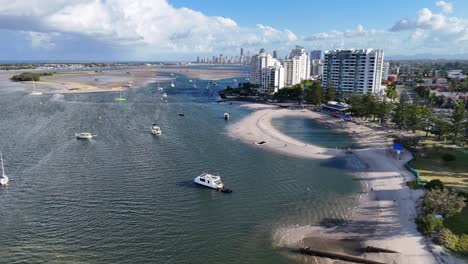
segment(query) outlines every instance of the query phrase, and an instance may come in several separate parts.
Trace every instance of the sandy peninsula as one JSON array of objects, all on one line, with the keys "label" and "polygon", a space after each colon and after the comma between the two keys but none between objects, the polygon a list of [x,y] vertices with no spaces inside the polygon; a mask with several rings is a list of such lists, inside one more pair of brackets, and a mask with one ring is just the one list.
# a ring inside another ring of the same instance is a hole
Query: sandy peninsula
[{"label": "sandy peninsula", "polygon": [[[397,160],[388,148],[391,141],[386,137],[390,132],[386,132],[349,122],[345,123],[322,113],[308,110],[297,110],[270,108],[257,110],[229,128],[230,135],[244,142],[269,151],[273,151],[287,155],[315,159],[329,159],[341,156],[346,156],[360,162],[350,162],[354,164],[362,164],[355,172],[355,177],[362,182],[363,189],[358,207],[352,211],[352,220],[345,224],[332,227],[312,226],[294,227],[278,230],[275,236],[279,246],[294,247],[324,245],[322,249],[330,249],[324,241],[338,241],[353,240],[362,241],[362,246],[371,246],[393,250],[399,253],[363,253],[360,257],[385,263],[437,263],[435,258],[425,238],[417,231],[415,223],[416,211],[416,202],[421,196],[423,192],[411,190],[404,183],[414,177],[403,167],[405,163],[411,159],[411,155],[407,152],[403,153],[401,160]],[[321,122],[333,129],[339,129],[351,134],[365,148],[348,151],[323,148],[302,142],[283,134],[273,127],[271,123],[272,118],[282,116],[304,116]],[[322,258],[318,263],[333,263]],[[255,145],[261,141],[267,141],[262,145]],[[338,247],[332,251],[341,251]]]},{"label": "sandy peninsula", "polygon": [[[95,71],[78,71],[55,73],[54,75],[41,77],[41,81],[35,83],[36,91],[44,93],[88,93],[116,91],[141,87],[150,83],[154,83],[159,82],[163,85],[170,82],[176,75],[183,75],[189,78],[195,78],[203,80],[216,80],[240,77],[245,77],[245,73],[238,68],[219,66],[213,66],[201,68],[186,66],[157,68],[159,67],[145,67],[134,67],[122,69]],[[18,71],[4,72],[0,77],[9,78],[15,74],[18,74]],[[33,82],[23,82],[28,92],[33,90]],[[171,72],[174,76],[170,76]]]}]

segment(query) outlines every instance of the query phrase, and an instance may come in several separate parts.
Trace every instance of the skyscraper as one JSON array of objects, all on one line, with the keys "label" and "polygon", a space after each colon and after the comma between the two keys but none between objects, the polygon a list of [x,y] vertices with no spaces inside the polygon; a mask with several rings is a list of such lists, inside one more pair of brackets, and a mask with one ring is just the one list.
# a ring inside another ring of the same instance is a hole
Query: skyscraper
[{"label": "skyscraper", "polygon": [[318,77],[318,76],[322,76],[323,72],[323,62],[319,59],[313,59],[315,60],[311,60],[311,76]]},{"label": "skyscraper", "polygon": [[265,49],[263,48],[261,48],[259,52],[260,53],[265,53]]},{"label": "skyscraper", "polygon": [[277,51],[275,49],[273,52],[273,57],[274,59],[278,59]]},{"label": "skyscraper", "polygon": [[383,67],[382,80],[383,80],[387,81],[389,76],[390,63],[389,62],[385,62],[383,65]]},{"label": "skyscraper", "polygon": [[322,56],[322,54],[321,50],[314,50],[310,52],[310,59],[313,60],[320,60]]},{"label": "skyscraper", "polygon": [[381,83],[383,64],[384,54],[383,50],[375,49],[363,49],[359,50],[351,49],[349,50],[338,50],[325,52],[324,66],[322,80],[322,87],[328,87],[333,86],[340,94],[355,93],[377,93],[381,92]]},{"label": "skyscraper", "polygon": [[250,82],[259,86],[257,91],[261,93],[267,94],[271,94],[276,92],[280,89],[284,87],[284,69],[280,62],[272,57],[270,54],[263,53],[259,53],[259,54],[252,56],[250,66]]},{"label": "skyscraper", "polygon": [[244,50],[242,47],[240,50],[240,56],[243,57],[244,55]]},{"label": "skyscraper", "polygon": [[291,86],[299,83],[303,80],[310,79],[310,62],[309,57],[307,53],[304,48],[300,46],[296,46],[292,51],[288,59],[284,60],[283,65],[285,69],[285,86]]}]

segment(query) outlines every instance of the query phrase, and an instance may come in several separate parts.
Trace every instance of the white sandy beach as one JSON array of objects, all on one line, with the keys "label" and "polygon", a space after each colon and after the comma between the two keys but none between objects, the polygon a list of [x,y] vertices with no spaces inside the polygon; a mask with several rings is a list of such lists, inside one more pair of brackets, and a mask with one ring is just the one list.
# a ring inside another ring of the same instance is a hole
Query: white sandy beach
[{"label": "white sandy beach", "polygon": [[267,144],[255,146],[266,150],[304,158],[319,159],[328,159],[347,154],[342,150],[324,148],[301,142],[281,133],[272,126],[271,122],[272,118],[283,116],[305,116],[323,122],[328,126],[343,130],[353,135],[357,142],[367,147],[365,149],[353,150],[354,157],[365,163],[365,170],[356,174],[362,181],[365,189],[358,207],[353,212],[352,220],[346,225],[330,229],[316,226],[300,227],[293,227],[286,230],[279,230],[279,244],[291,246],[299,246],[303,243],[307,243],[308,239],[320,238],[339,239],[350,239],[357,238],[365,241],[364,245],[389,249],[399,252],[399,254],[379,253],[364,253],[363,257],[387,263],[437,263],[425,239],[416,229],[415,219],[416,215],[416,201],[422,196],[422,191],[410,190],[406,185],[406,181],[415,178],[404,167],[405,163],[411,159],[411,154],[403,153],[401,160],[397,160],[387,149],[391,141],[385,137],[389,133],[349,122],[345,123],[322,113],[305,110],[295,110],[270,108],[256,111],[239,122],[229,128],[229,134],[248,144],[265,140]]}]

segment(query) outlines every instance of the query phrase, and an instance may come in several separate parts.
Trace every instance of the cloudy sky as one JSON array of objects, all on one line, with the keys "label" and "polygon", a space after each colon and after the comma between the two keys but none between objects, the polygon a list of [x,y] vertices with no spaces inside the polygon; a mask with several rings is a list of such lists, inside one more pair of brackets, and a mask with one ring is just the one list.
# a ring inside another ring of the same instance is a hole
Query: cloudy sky
[{"label": "cloudy sky", "polygon": [[78,60],[82,61],[113,60],[193,60],[198,55],[203,56],[215,54],[237,55],[240,47],[253,52],[264,46],[269,51],[276,49],[283,56],[296,44],[302,45],[309,49],[363,48],[383,48],[387,56],[414,56],[440,58],[468,58],[468,0],[443,1],[409,0],[376,1],[372,0],[343,1],[339,0],[316,1],[306,0],[283,1],[245,0],[91,0],[0,0],[0,61],[33,60]]}]

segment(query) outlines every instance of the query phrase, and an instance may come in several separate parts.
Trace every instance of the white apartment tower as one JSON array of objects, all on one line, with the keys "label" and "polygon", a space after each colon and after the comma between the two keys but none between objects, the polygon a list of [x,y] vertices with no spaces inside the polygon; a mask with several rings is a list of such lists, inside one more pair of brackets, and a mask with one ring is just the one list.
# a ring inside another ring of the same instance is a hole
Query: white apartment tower
[{"label": "white apartment tower", "polygon": [[310,62],[309,57],[307,53],[304,48],[300,46],[296,46],[292,51],[288,59],[284,60],[283,64],[285,73],[285,86],[291,86],[299,83],[303,80],[310,79]]},{"label": "white apartment tower", "polygon": [[382,80],[383,80],[387,81],[389,76],[390,64],[389,62],[384,62],[383,67]]},{"label": "white apartment tower", "polygon": [[322,80],[322,85],[324,88],[332,86],[341,94],[356,93],[381,93],[381,81],[382,77],[384,53],[383,50],[375,49],[362,49],[358,50],[352,49],[347,50],[338,50],[325,52],[324,66]]},{"label": "white apartment tower", "polygon": [[252,84],[259,85],[258,92],[267,94],[271,94],[276,92],[284,87],[284,69],[280,62],[274,58],[269,54],[263,52],[256,55],[252,56],[250,66],[250,80]]}]

